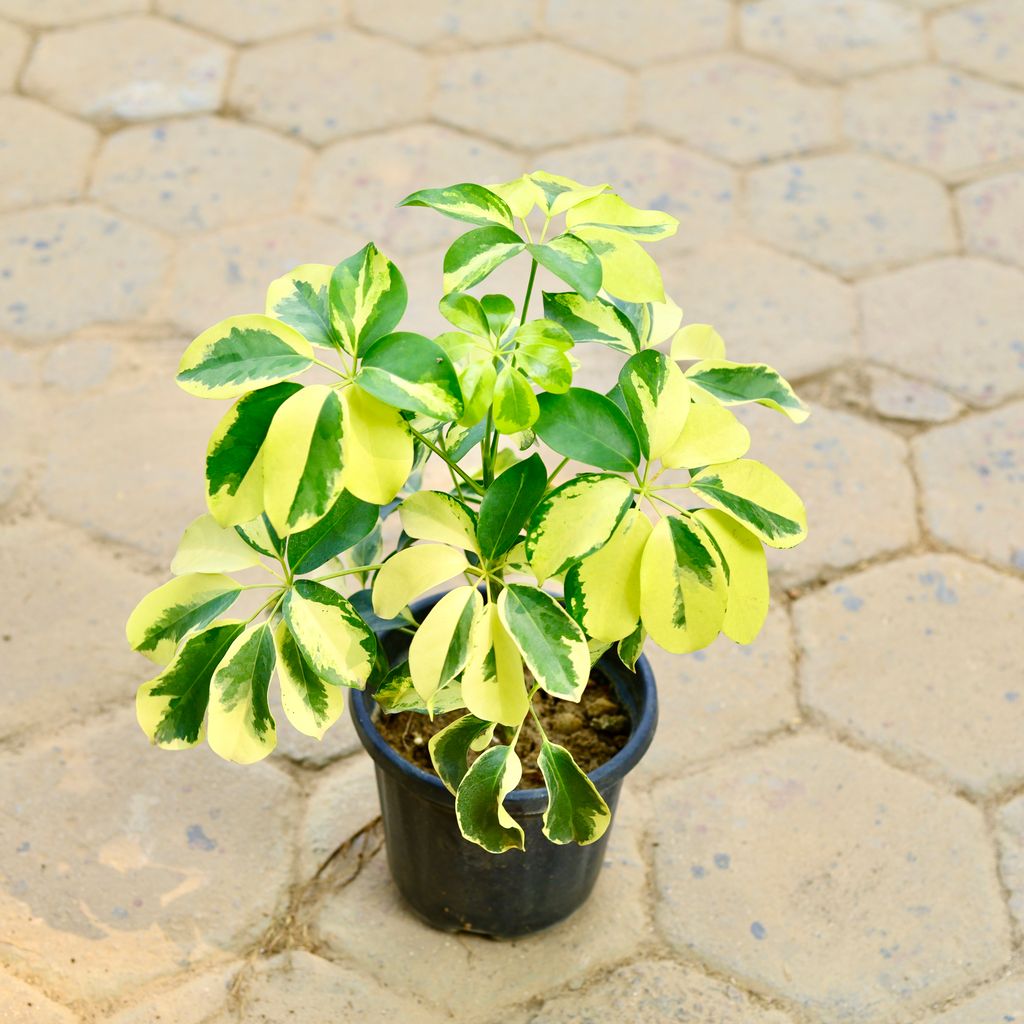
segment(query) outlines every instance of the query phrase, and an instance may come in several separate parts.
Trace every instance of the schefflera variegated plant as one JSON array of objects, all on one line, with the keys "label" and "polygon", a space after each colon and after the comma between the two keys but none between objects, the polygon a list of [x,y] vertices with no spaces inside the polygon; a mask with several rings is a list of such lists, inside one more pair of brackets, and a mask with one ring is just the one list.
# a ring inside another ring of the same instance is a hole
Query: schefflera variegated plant
[{"label": "schefflera variegated plant", "polygon": [[[207,513],[188,526],[171,566],[174,578],[144,598],[127,623],[129,643],[162,667],[137,693],[138,720],[154,744],[174,750],[207,741],[224,758],[247,764],[267,756],[277,741],[268,688],[276,671],[284,713],[297,730],[319,739],[342,713],[344,689],[370,687],[383,713],[460,714],[429,741],[432,765],[452,794],[462,835],[494,854],[523,847],[523,831],[502,803],[522,778],[516,744],[531,715],[542,737],[539,764],[550,797],[543,832],[553,843],[594,843],[608,827],[609,808],[567,749],[547,739],[534,702],[539,692],[578,703],[597,659],[607,653],[633,668],[648,638],[673,654],[697,651],[720,634],[750,644],[766,617],[769,594],[764,545],[788,549],[805,538],[807,517],[799,497],[765,465],[746,457],[751,436],[732,408],[756,402],[800,423],[808,413],[786,381],[767,365],[731,362],[714,328],[684,322],[645,246],[673,235],[678,223],[662,211],[636,209],[609,188],[538,172],[488,187],[468,183],[417,192],[403,200],[473,225],[445,254],[440,311],[453,328],[432,339],[400,328],[408,295],[399,269],[371,243],[336,266],[307,264],[271,283],[264,313],[231,317],[199,335],[182,356],[177,382],[192,395],[233,401],[210,439],[206,462]],[[573,385],[578,358],[586,345],[603,345],[622,355],[621,369],[605,393]],[[523,258],[525,297],[472,293],[500,264]],[[390,665],[377,638],[385,627],[410,633],[407,656]],[[533,315],[538,266],[565,285],[541,296],[543,316]],[[226,617],[237,599],[252,590],[265,600],[247,617]],[[420,488],[427,461],[437,460],[451,487]],[[418,622],[409,605],[444,584],[445,593]],[[381,529],[393,515],[401,526],[393,552],[385,555]],[[259,565],[267,575],[242,584],[234,576]]]}]

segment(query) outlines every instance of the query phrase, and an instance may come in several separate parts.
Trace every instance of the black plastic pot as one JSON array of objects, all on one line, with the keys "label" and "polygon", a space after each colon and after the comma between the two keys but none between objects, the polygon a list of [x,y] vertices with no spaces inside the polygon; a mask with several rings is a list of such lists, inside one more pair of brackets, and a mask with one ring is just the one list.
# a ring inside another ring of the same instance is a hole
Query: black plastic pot
[{"label": "black plastic pot", "polygon": [[[601,869],[611,828],[596,842],[587,846],[552,844],[540,830],[548,796],[545,788],[515,791],[506,798],[505,807],[524,829],[526,851],[512,850],[495,856],[462,838],[455,816],[455,800],[438,779],[405,760],[382,738],[373,721],[375,703],[369,691],[351,691],[350,706],[358,736],[374,760],[390,870],[397,887],[416,914],[437,930],[474,932],[496,938],[513,938],[537,932],[567,918],[586,901]],[[631,720],[631,734],[625,746],[611,759],[588,775],[614,813],[623,778],[639,761],[651,743],[658,718],[654,676],[646,659],[641,657],[634,673],[625,669],[611,651],[594,669],[612,684]],[[393,662],[405,652],[409,635],[393,632],[380,638]],[[419,622],[438,598],[420,601],[412,608]]]}]

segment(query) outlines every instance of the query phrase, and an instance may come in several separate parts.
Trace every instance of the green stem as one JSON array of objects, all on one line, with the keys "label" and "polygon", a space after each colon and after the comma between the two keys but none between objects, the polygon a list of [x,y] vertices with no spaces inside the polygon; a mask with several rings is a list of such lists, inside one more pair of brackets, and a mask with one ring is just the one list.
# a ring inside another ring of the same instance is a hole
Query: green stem
[{"label": "green stem", "polygon": [[479,494],[483,495],[484,489],[479,484],[456,464],[450,460],[444,451],[434,444],[420,432],[407,423],[412,434],[422,443],[435,454],[439,456],[445,463]]},{"label": "green stem", "polygon": [[678,512],[688,516],[690,512],[677,504],[656,494],[651,494],[651,500],[660,502],[670,507]]},{"label": "green stem", "polygon": [[482,477],[484,489],[489,488],[493,480],[492,434],[496,433],[494,428],[493,407],[488,408],[484,434],[481,440]]},{"label": "green stem", "polygon": [[565,456],[551,472],[548,477],[546,485],[546,489],[550,489],[553,482],[569,461],[569,457]]},{"label": "green stem", "polygon": [[251,622],[273,603],[276,606],[270,612],[271,617],[285,597],[285,591],[278,589],[276,593],[273,595],[250,616],[246,621],[246,625]]},{"label": "green stem", "polygon": [[345,374],[329,364],[323,361],[313,357],[311,361],[314,364],[329,371],[343,380],[347,381],[351,378]]},{"label": "green stem", "polygon": [[522,325],[526,322],[529,304],[531,298],[536,276],[538,265],[536,260],[532,260],[530,273],[525,296],[523,303],[520,325]]},{"label": "green stem", "polygon": [[312,578],[315,582],[321,582],[359,573],[378,570],[382,567],[382,563],[378,563],[350,568],[334,573]]}]

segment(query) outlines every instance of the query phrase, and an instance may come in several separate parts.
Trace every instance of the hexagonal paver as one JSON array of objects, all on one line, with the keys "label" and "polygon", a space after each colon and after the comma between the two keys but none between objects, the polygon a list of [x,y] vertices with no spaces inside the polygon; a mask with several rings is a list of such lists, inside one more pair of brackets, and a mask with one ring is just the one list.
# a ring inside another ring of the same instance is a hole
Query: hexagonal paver
[{"label": "hexagonal paver", "polygon": [[897,160],[929,169],[951,180],[958,180],[976,169],[1024,156],[1024,98],[1018,92],[959,72],[932,66],[890,72],[849,85],[844,97],[844,122],[847,133],[862,146]]},{"label": "hexagonal paver", "polygon": [[258,41],[343,20],[347,5],[346,0],[288,0],[284,2],[254,3],[250,0],[219,0],[212,4],[202,0],[157,0],[157,10],[170,19],[206,30],[234,42],[245,43]]},{"label": "hexagonal paver", "polygon": [[913,440],[914,457],[921,486],[925,522],[931,534],[956,548],[993,562],[1024,570],[1024,540],[1020,512],[1024,498],[1024,403],[1018,402],[931,431]]},{"label": "hexagonal paver", "polygon": [[[549,930],[524,939],[498,943],[474,936],[439,933],[425,927],[406,909],[391,880],[383,850],[367,863],[354,881],[326,898],[318,923],[327,951],[336,953],[396,991],[426,997],[468,1023],[493,1019],[494,1007],[521,1002],[632,954],[651,937],[638,812],[643,806],[641,788],[626,781],[602,872],[590,900],[573,917]],[[462,971],[459,985],[437,984],[435,979],[452,977]],[[396,950],[400,952],[402,971],[394,972]],[[468,961],[473,966],[470,972],[463,971]]]},{"label": "hexagonal paver", "polygon": [[[90,205],[56,206],[10,213],[0,218],[0,330],[28,338],[40,338],[68,333],[88,324],[124,321],[145,315],[155,300],[167,261],[169,245],[153,231]],[[62,286],[74,282],[74,302],[59,298]]]},{"label": "hexagonal paver", "polygon": [[[21,522],[0,527],[0,563],[12,599],[6,602],[0,639],[5,681],[5,708],[0,738],[61,721],[80,721],[97,708],[118,699],[130,700],[136,685],[147,678],[148,666],[127,648],[121,627],[136,602],[158,581],[140,573],[110,553],[103,551],[75,532],[41,520],[34,522]],[[47,640],[55,631],[64,638],[59,646]]]},{"label": "hexagonal paver", "polygon": [[504,47],[483,48],[446,57],[438,69],[439,79],[433,102],[433,113],[439,120],[516,146],[549,147],[594,136],[613,135],[628,128],[629,78],[605,62],[548,42],[531,42]]},{"label": "hexagonal paver", "polygon": [[1024,978],[1018,975],[996,983],[963,1002],[958,1006],[927,1020],[927,1024],[1008,1024],[1024,1020]]},{"label": "hexagonal paver", "polygon": [[909,268],[868,281],[860,286],[865,351],[869,357],[940,385],[972,403],[989,406],[1024,389],[1024,275],[1019,270],[971,259],[947,259]]},{"label": "hexagonal paver", "polygon": [[1024,265],[1024,173],[1018,172],[981,180],[963,187],[957,193],[959,212],[966,246],[969,251]]},{"label": "hexagonal paver", "polygon": [[316,159],[308,203],[314,212],[336,221],[359,238],[372,239],[383,249],[399,252],[414,252],[447,244],[469,227],[420,208],[398,208],[396,204],[409,193],[425,187],[440,187],[464,181],[485,183],[509,180],[525,171],[522,158],[505,149],[437,125],[420,125],[335,143]]},{"label": "hexagonal paver", "polygon": [[238,961],[203,973],[180,975],[156,987],[158,992],[147,986],[147,995],[111,1016],[104,1018],[103,1024],[227,1024],[229,1017],[225,1009],[230,1000],[230,989],[243,965]]},{"label": "hexagonal paver", "polygon": [[[801,83],[794,75],[771,64],[738,54],[724,54],[656,67],[642,73],[640,80],[642,120],[647,127],[680,139],[721,158],[738,163],[748,163],[804,152],[830,145],[838,140],[839,122],[837,97],[832,89]],[[709,94],[714,96],[714,103],[708,103]]]},{"label": "hexagonal paver", "polygon": [[1010,953],[1009,931],[983,817],[977,809],[883,763],[870,754],[855,752],[817,735],[804,735],[751,752],[685,780],[662,784],[654,791],[658,841],[655,851],[659,925],[680,952],[695,953],[718,970],[783,994],[822,1019],[861,1022],[904,1019],[915,1009],[955,992],[1001,965]]},{"label": "hexagonal paver", "polygon": [[1019,796],[999,810],[997,820],[1001,870],[1003,879],[1010,893],[1010,908],[1020,926],[1024,928],[1024,796]]},{"label": "hexagonal paver", "polygon": [[713,323],[726,340],[730,359],[768,362],[791,379],[800,379],[858,357],[859,347],[856,332],[855,296],[850,286],[802,262],[747,241],[717,243],[663,267],[666,284],[684,310],[685,321]]},{"label": "hexagonal paver", "polygon": [[263,311],[267,286],[271,280],[304,263],[336,263],[360,249],[366,242],[332,225],[307,217],[289,216],[223,229],[190,239],[179,246],[174,260],[168,299],[167,317],[196,334],[225,317],[239,313]]},{"label": "hexagonal paver", "polygon": [[875,412],[886,418],[910,422],[927,423],[943,422],[955,418],[963,409],[963,405],[950,395],[932,385],[908,378],[881,367],[869,366],[864,369],[868,384],[868,402]]},{"label": "hexagonal paver", "polygon": [[1016,85],[1024,85],[1024,10],[1019,5],[1002,3],[996,0],[973,3],[935,18],[932,24],[932,36],[939,59],[992,78],[1001,79]]},{"label": "hexagonal paver", "polygon": [[774,606],[756,642],[744,647],[721,637],[708,649],[681,657],[667,654],[651,642],[645,651],[657,679],[661,726],[637,771],[644,778],[674,776],[700,762],[756,740],[798,720],[791,632],[786,611]]},{"label": "hexagonal paver", "polygon": [[68,111],[102,122],[135,121],[216,109],[220,104],[229,63],[229,49],[197,34],[157,18],[129,17],[102,21],[45,34],[36,45],[22,81],[26,91]]},{"label": "hexagonal paver", "polygon": [[975,795],[988,795],[1024,779],[1024,691],[1019,668],[1024,652],[1024,584],[952,555],[926,555],[869,569],[800,599],[795,605],[795,621],[801,649],[800,676],[805,702],[863,741],[879,745],[908,764],[939,772]]},{"label": "hexagonal paver", "polygon": [[829,77],[846,77],[921,59],[927,56],[922,21],[919,15],[888,0],[760,0],[742,6],[740,21],[742,43],[747,49]]},{"label": "hexagonal paver", "polygon": [[409,49],[389,41],[341,29],[326,29],[315,33],[262,44],[241,53],[230,90],[230,101],[244,116],[318,144],[351,134],[377,130],[414,121],[424,114],[430,92],[427,59]]},{"label": "hexagonal paver", "polygon": [[72,998],[111,996],[145,981],[247,948],[266,929],[283,896],[288,880],[299,801],[296,786],[282,772],[263,764],[240,769],[221,760],[205,747],[176,754],[150,747],[129,709],[0,757],[0,791],[6,814],[0,820],[0,908],[6,927],[0,958]]},{"label": "hexagonal paver", "polygon": [[[321,768],[353,753],[363,748],[347,711],[342,716],[325,734],[322,740],[307,736],[290,727],[278,729],[278,741],[275,755],[313,769]],[[272,689],[270,703],[272,713],[277,721],[281,721],[284,713],[280,706],[279,694]]]},{"label": "hexagonal paver", "polygon": [[659,262],[671,253],[683,251],[731,232],[738,220],[739,180],[735,171],[714,160],[650,135],[628,135],[548,150],[536,157],[535,166],[585,181],[608,182],[631,203],[644,207],[664,210],[681,221],[677,234],[659,242],[650,250]]},{"label": "hexagonal paver", "polygon": [[118,14],[144,11],[148,5],[147,0],[0,0],[0,15],[9,16],[24,23],[41,27],[68,25]]},{"label": "hexagonal paver", "polygon": [[24,59],[29,47],[29,36],[16,26],[0,21],[0,88],[8,89],[13,86],[23,65]]},{"label": "hexagonal paver", "polygon": [[[224,402],[198,400],[181,392],[173,382],[174,368],[185,341],[162,348],[154,357],[165,371],[158,378],[155,365],[139,381],[62,402],[52,410],[52,446],[39,484],[42,503],[55,518],[80,526],[100,538],[132,545],[157,557],[162,565],[171,558],[185,525],[205,510],[203,476],[204,454],[210,433],[228,407]],[[66,438],[89,436],[89,446],[68,445]]]},{"label": "hexagonal paver", "polygon": [[17,96],[0,96],[0,208],[4,210],[62,200],[77,198],[83,190],[90,162],[97,143],[97,133],[89,126],[49,109],[40,103]]},{"label": "hexagonal paver", "polygon": [[696,967],[680,965],[671,961],[651,959],[619,968],[600,981],[577,990],[572,987],[565,993],[546,1000],[541,1008],[516,1018],[517,1024],[583,1024],[620,1024],[627,1021],[648,1024],[677,1024],[691,1021],[712,1024],[790,1024],[791,1018],[780,1011],[762,1007],[747,994],[732,985],[701,973]]},{"label": "hexagonal paver", "polygon": [[666,4],[660,0],[637,0],[625,6],[609,5],[596,16],[593,6],[588,0],[545,0],[545,26],[550,36],[570,42],[573,47],[591,52],[612,61],[640,68],[689,54],[723,48],[729,42],[731,14],[727,0],[689,0],[685,3]]},{"label": "hexagonal paver", "polygon": [[69,1010],[59,1006],[40,992],[12,976],[0,970],[0,1003],[4,1008],[6,1024],[76,1024],[76,1019]]},{"label": "hexagonal paver", "polygon": [[465,43],[488,44],[513,41],[530,35],[538,28],[537,5],[531,3],[481,4],[472,0],[436,0],[428,4],[409,4],[401,0],[352,0],[352,18],[358,25],[416,46]]},{"label": "hexagonal paver", "polygon": [[133,126],[106,139],[94,172],[92,194],[103,202],[168,231],[184,232],[208,229],[248,219],[261,219],[290,210],[310,155],[303,146],[263,129],[210,116],[154,126]]},{"label": "hexagonal paver", "polygon": [[956,243],[947,194],[940,184],[920,173],[867,156],[846,154],[815,157],[797,162],[784,163],[752,172],[748,180],[748,209],[751,228],[758,237],[845,275],[855,275],[889,265],[914,261],[954,250]]},{"label": "hexagonal paver", "polygon": [[914,489],[904,442],[889,431],[849,414],[815,406],[809,420],[797,427],[767,410],[758,410],[745,418],[754,436],[750,456],[769,465],[801,495],[807,506],[809,537],[799,547],[786,551],[769,550],[769,565],[787,586],[850,567],[864,559],[899,550],[913,543],[917,536]]}]

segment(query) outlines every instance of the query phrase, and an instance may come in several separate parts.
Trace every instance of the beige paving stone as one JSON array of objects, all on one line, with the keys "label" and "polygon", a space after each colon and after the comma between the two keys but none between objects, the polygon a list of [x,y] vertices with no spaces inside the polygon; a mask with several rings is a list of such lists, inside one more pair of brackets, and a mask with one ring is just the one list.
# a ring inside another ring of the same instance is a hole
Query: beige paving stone
[{"label": "beige paving stone", "polygon": [[347,0],[217,0],[216,4],[203,0],[157,0],[156,7],[158,12],[173,20],[203,29],[237,43],[250,43],[322,25],[328,25],[342,20],[346,12]]},{"label": "beige paving stone", "polygon": [[741,164],[751,163],[823,148],[839,141],[838,99],[833,89],[802,83],[793,74],[775,65],[739,54],[720,54],[651,68],[640,76],[641,115],[644,126],[689,143],[717,157]]},{"label": "beige paving stone", "polygon": [[[0,216],[0,329],[13,335],[38,339],[66,334],[93,323],[123,322],[144,316],[154,303],[166,265],[169,246],[157,233],[92,205],[57,205]],[[74,302],[58,298],[68,282],[74,282]]]},{"label": "beige paving stone", "polygon": [[432,106],[433,115],[441,121],[519,147],[550,147],[598,136],[614,135],[629,129],[630,79],[608,63],[549,42],[531,42],[508,46],[485,48],[449,55],[438,65],[438,83]]},{"label": "beige paving stone", "polygon": [[755,170],[748,178],[748,215],[752,232],[761,239],[850,277],[894,264],[905,263],[952,251],[956,245],[947,194],[937,182],[918,172],[864,155],[845,154],[814,157]]},{"label": "beige paving stone", "polygon": [[850,84],[844,95],[844,123],[847,134],[861,146],[902,162],[924,167],[950,180],[959,180],[969,173],[990,165],[997,165],[1024,155],[1024,98],[1018,92],[959,72],[935,66],[921,66],[910,69],[895,71]]},{"label": "beige paving stone", "polygon": [[299,871],[302,878],[312,878],[343,843],[379,817],[380,813],[374,762],[367,756],[360,755],[347,759],[342,763],[319,773],[308,798],[299,851]]},{"label": "beige paving stone", "polygon": [[5,386],[34,384],[38,378],[36,353],[0,347],[0,381]]},{"label": "beige paving stone", "polygon": [[923,264],[864,282],[860,287],[864,344],[868,357],[940,385],[972,404],[992,405],[1024,389],[1024,275],[1018,270],[975,259],[952,258]]},{"label": "beige paving stone", "polygon": [[76,337],[67,341],[47,348],[42,367],[41,378],[43,383],[66,393],[76,394],[95,390],[105,385],[122,362],[121,353],[112,341],[81,337]]},{"label": "beige paving stone", "polygon": [[1020,927],[1024,927],[1024,797],[1019,796],[999,810],[997,821],[998,825],[997,830],[1001,872],[1005,884],[1010,894],[1010,908]]},{"label": "beige paving stone", "polygon": [[[147,668],[127,647],[121,627],[137,600],[155,585],[155,580],[132,569],[124,561],[88,543],[79,536],[39,518],[0,526],[0,558],[7,597],[0,637],[4,673],[5,709],[0,731],[0,739],[64,721],[79,721],[98,707],[120,699],[130,700],[136,685],[146,678]],[[63,639],[59,645],[48,640],[56,633]]]},{"label": "beige paving stone", "polygon": [[386,252],[411,253],[448,244],[471,226],[422,208],[398,208],[396,204],[409,194],[424,187],[441,187],[466,181],[484,184],[509,180],[526,170],[521,158],[506,149],[436,125],[422,125],[337,142],[317,157],[312,178],[309,205],[315,214],[334,220],[359,239],[373,240]]},{"label": "beige paving stone", "polygon": [[101,150],[94,173],[92,193],[98,200],[170,232],[187,233],[250,220],[261,220],[291,210],[310,156],[304,146],[263,129],[212,116],[148,126],[130,127],[107,138]]},{"label": "beige paving stone", "polygon": [[548,150],[536,158],[534,166],[589,182],[609,182],[629,202],[645,207],[664,210],[681,221],[677,234],[656,244],[649,250],[659,262],[671,255],[723,236],[734,230],[738,222],[739,178],[735,171],[719,162],[651,135],[632,134]]},{"label": "beige paving stone", "polygon": [[853,751],[819,736],[803,735],[749,753],[684,780],[663,783],[654,791],[658,842],[654,852],[659,924],[672,945],[757,988],[781,993],[821,1020],[860,1022],[905,1020],[916,1010],[956,992],[1002,965],[1010,955],[1009,929],[981,812],[964,801],[945,795],[914,776],[890,768],[870,754]]},{"label": "beige paving stone", "polygon": [[361,27],[389,36],[414,46],[473,44],[489,44],[514,41],[533,34],[538,24],[538,4],[531,2],[505,3],[481,3],[474,0],[440,0],[427,4],[409,4],[399,0],[352,0],[352,18]]},{"label": "beige paving stone", "polygon": [[41,27],[64,26],[115,15],[147,10],[147,0],[0,0],[0,14],[30,25]]},{"label": "beige paving stone", "polygon": [[333,225],[306,216],[288,215],[223,229],[182,241],[175,254],[168,297],[167,318],[196,334],[225,317],[240,313],[263,312],[267,287],[273,279],[304,263],[336,263],[360,249],[366,242]]},{"label": "beige paving stone", "polygon": [[103,1024],[213,1024],[226,1022],[230,989],[239,971],[241,963],[232,963],[201,974],[178,975],[159,985],[155,992],[147,986],[147,996],[103,1019]]},{"label": "beige paving stone", "polygon": [[29,37],[22,29],[5,22],[0,22],[0,88],[6,90],[12,88],[23,65],[25,57],[29,47]]},{"label": "beige paving stone", "polygon": [[17,96],[0,97],[0,209],[6,210],[76,198],[83,192],[89,167],[98,139],[95,129],[50,109],[40,103]]},{"label": "beige paving stone", "polygon": [[204,37],[158,18],[133,16],[106,20],[44,34],[36,44],[22,80],[27,92],[68,111],[103,123],[145,120],[173,115],[215,110],[220,104],[229,65],[229,49]]},{"label": "beige paving stone", "polygon": [[5,922],[0,959],[72,998],[112,997],[152,980],[248,947],[264,931],[282,899],[289,879],[299,801],[295,785],[282,773],[264,764],[241,768],[221,760],[205,747],[176,754],[150,747],[137,724],[129,696],[126,709],[1,757],[0,790],[6,814],[0,821],[0,911]]},{"label": "beige paving stone", "polygon": [[791,631],[785,608],[773,606],[759,637],[752,645],[740,646],[722,636],[708,649],[683,656],[669,655],[650,642],[644,650],[657,679],[660,725],[651,747],[636,770],[641,779],[673,777],[692,765],[751,742],[798,719]]},{"label": "beige paving stone", "polygon": [[4,1010],[4,1024],[76,1024],[76,1019],[71,1012],[55,1003],[42,993],[10,975],[0,971],[0,1006]]},{"label": "beige paving stone", "polygon": [[424,1006],[418,999],[405,998],[393,994],[391,984],[380,985],[350,967],[331,963],[303,950],[278,955],[261,964],[245,989],[244,1020],[253,1024],[289,1024],[296,1019],[306,1021],[402,1021],[411,1024],[440,1024],[450,1018]]},{"label": "beige paving stone", "polygon": [[698,969],[681,965],[669,960],[647,959],[615,970],[606,979],[577,991],[572,988],[562,994],[546,1000],[539,1010],[527,1012],[521,1019],[522,1024],[620,1024],[627,1021],[648,1024],[678,1024],[683,1021],[698,1024],[789,1024],[791,1018],[781,1011],[762,1007],[739,988],[701,973]]},{"label": "beige paving stone", "polygon": [[794,381],[859,357],[855,297],[849,285],[800,261],[746,240],[715,243],[662,267],[666,283],[684,311],[684,322],[713,323],[726,340],[730,359],[767,362]]},{"label": "beige paving stone", "polygon": [[749,456],[765,463],[789,483],[806,502],[809,527],[808,539],[794,549],[779,552],[769,549],[769,565],[779,581],[788,586],[851,567],[862,560],[900,550],[916,541],[915,501],[905,442],[888,431],[847,413],[815,406],[809,419],[798,427],[768,410],[760,410],[746,419],[754,439]]},{"label": "beige paving stone", "polygon": [[912,422],[942,422],[955,418],[963,409],[962,404],[945,392],[926,383],[905,377],[880,367],[869,366],[865,368],[869,388],[868,399],[875,412],[886,418]]},{"label": "beige paving stone", "polygon": [[1018,975],[1003,980],[983,989],[977,994],[944,1013],[928,1018],[927,1024],[1013,1024],[1024,1019],[1024,979]]},{"label": "beige paving stone", "polygon": [[279,693],[272,687],[271,694],[271,710],[277,722],[286,722],[278,730],[278,742],[274,757],[283,756],[296,763],[312,768],[321,768],[361,749],[361,744],[353,726],[347,707],[341,718],[328,731],[321,740],[306,736],[289,726],[284,718],[284,713],[280,706]]},{"label": "beige paving stone", "polygon": [[1024,533],[1020,514],[1024,491],[1024,403],[1017,402],[984,414],[977,414],[953,424],[937,428],[913,440],[913,449],[927,529],[940,541],[994,563],[1024,570]]},{"label": "beige paving stone", "polygon": [[39,413],[37,392],[28,392],[6,382],[0,386],[0,436],[6,440],[0,448],[0,509],[5,509],[28,491],[28,480],[38,448],[42,421]]},{"label": "beige paving stone", "polygon": [[923,24],[919,15],[888,0],[760,0],[743,6],[740,15],[741,40],[747,49],[829,77],[842,78],[922,59],[926,54]]},{"label": "beige paving stone", "polygon": [[967,251],[1024,265],[1024,173],[1017,172],[984,179],[963,187],[957,192],[958,208]]},{"label": "beige paving stone", "polygon": [[999,79],[1018,86],[1024,86],[1024,10],[1017,4],[989,0],[985,2],[972,3],[936,17],[932,23],[931,30],[937,56],[941,61],[959,66],[991,78]]},{"label": "beige paving stone", "polygon": [[588,0],[545,0],[545,27],[550,36],[615,62],[641,68],[690,54],[724,48],[730,41],[731,6],[724,0],[689,0],[685,3],[666,4],[660,0],[636,0],[628,5],[609,4],[597,11]]},{"label": "beige paving stone", "polygon": [[[184,526],[205,510],[203,474],[204,458],[209,435],[228,407],[227,402],[201,400],[185,394],[174,384],[174,368],[185,341],[156,353],[160,376],[151,369],[142,380],[64,401],[53,410],[51,444],[39,485],[42,504],[57,519],[75,524],[102,539],[128,544],[155,557],[162,565],[170,560]],[[88,444],[80,446],[67,443],[67,438],[88,438]]]},{"label": "beige paving stone", "polygon": [[523,939],[504,942],[435,932],[407,911],[391,881],[383,850],[366,865],[355,881],[326,899],[318,924],[327,949],[402,994],[425,996],[466,1023],[493,1019],[495,1007],[522,1002],[564,983],[567,978],[580,977],[635,953],[651,936],[645,893],[645,874],[638,814],[643,805],[641,788],[626,781],[602,872],[591,898],[572,918],[545,932]]},{"label": "beige paving stone", "polygon": [[974,795],[985,796],[1024,780],[1024,691],[1019,668],[1024,652],[1024,584],[955,556],[930,554],[871,568],[800,599],[795,606],[795,622],[802,655],[800,674],[804,700],[842,729],[916,767],[937,771]]},{"label": "beige paving stone", "polygon": [[379,130],[414,121],[426,113],[431,79],[427,60],[414,51],[390,41],[342,29],[326,29],[315,33],[268,42],[241,53],[229,93],[230,102],[243,116],[319,145],[350,134]]}]

